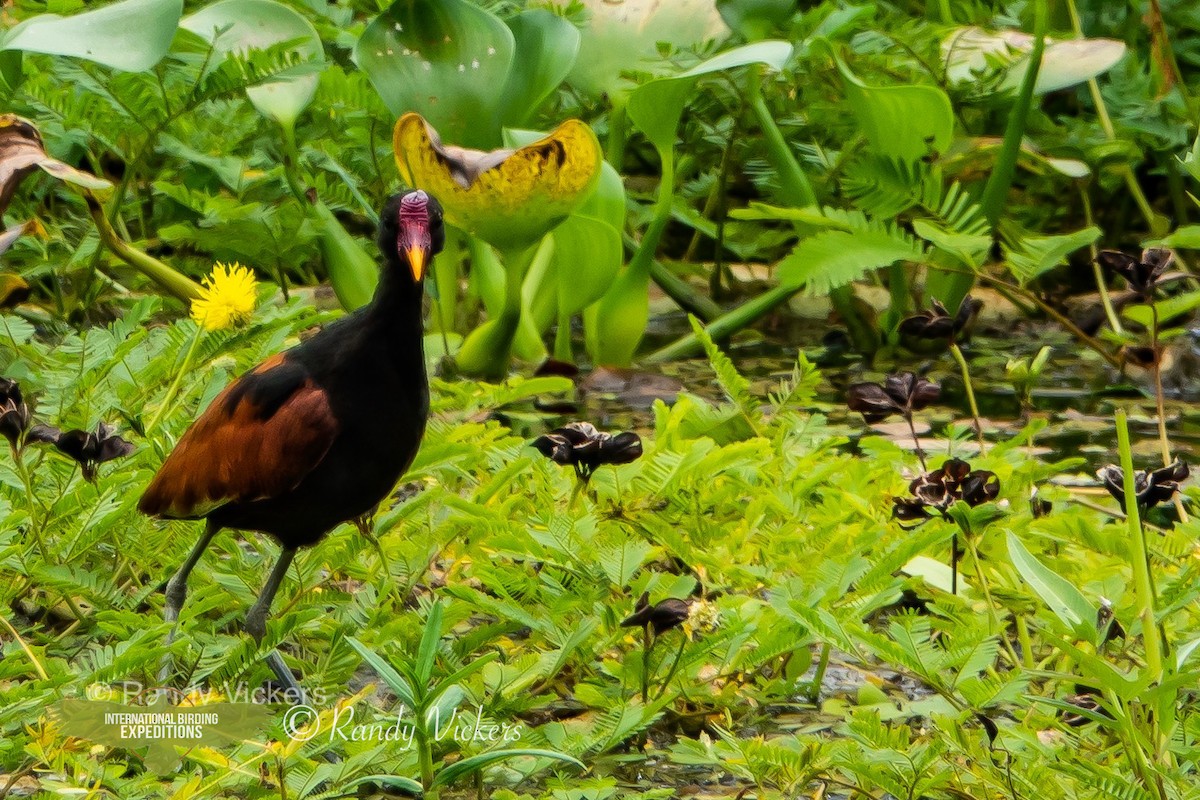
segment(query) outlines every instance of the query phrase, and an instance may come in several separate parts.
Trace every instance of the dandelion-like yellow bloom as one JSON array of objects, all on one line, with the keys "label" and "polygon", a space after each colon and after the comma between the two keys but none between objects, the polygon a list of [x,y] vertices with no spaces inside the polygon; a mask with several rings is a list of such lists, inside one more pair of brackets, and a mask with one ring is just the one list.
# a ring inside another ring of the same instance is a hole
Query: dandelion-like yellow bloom
[{"label": "dandelion-like yellow bloom", "polygon": [[256,292],[257,283],[250,270],[237,263],[226,265],[218,262],[209,277],[204,279],[200,297],[191,302],[191,317],[206,330],[212,331],[225,329],[248,322],[254,310],[257,297]]}]

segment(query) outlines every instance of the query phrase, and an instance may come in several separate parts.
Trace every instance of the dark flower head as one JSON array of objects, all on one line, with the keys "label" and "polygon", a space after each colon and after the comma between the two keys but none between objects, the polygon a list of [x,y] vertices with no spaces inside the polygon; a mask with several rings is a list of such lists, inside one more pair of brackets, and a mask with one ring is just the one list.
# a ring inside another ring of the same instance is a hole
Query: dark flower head
[{"label": "dark flower head", "polygon": [[868,423],[879,422],[894,414],[910,419],[913,411],[921,410],[936,401],[940,395],[940,385],[909,372],[889,375],[882,384],[858,383],[848,387],[847,400],[849,409],[860,413]]},{"label": "dark flower head", "polygon": [[1031,488],[1029,505],[1031,513],[1034,519],[1045,517],[1051,512],[1053,507],[1050,501],[1040,497],[1037,488]]},{"label": "dark flower head", "polygon": [[1108,250],[1099,253],[1096,260],[1102,267],[1118,274],[1126,280],[1132,290],[1144,296],[1152,294],[1161,278],[1174,261],[1174,252],[1164,248],[1151,248],[1143,251],[1140,259],[1118,251]]},{"label": "dark flower head", "polygon": [[1081,727],[1094,720],[1096,715],[1109,716],[1097,697],[1094,690],[1089,689],[1088,691],[1070,695],[1062,699],[1065,703],[1078,709],[1081,713],[1064,709],[1060,710],[1060,718],[1065,725],[1076,728]]},{"label": "dark flower head", "polygon": [[4,378],[0,378],[0,434],[7,438],[12,446],[16,447],[20,442],[24,433],[28,429],[31,418],[31,412],[24,400],[18,382]]},{"label": "dark flower head", "polygon": [[[1144,510],[1160,503],[1169,502],[1179,489],[1181,483],[1189,477],[1190,471],[1187,465],[1177,459],[1172,465],[1152,471],[1139,470],[1134,473],[1134,484],[1136,499],[1139,508]],[[1125,508],[1124,477],[1123,470],[1118,465],[1108,465],[1097,472],[1097,475],[1111,495]]]},{"label": "dark flower head", "polygon": [[970,464],[962,459],[952,458],[943,463],[941,467],[919,476],[911,482],[909,489],[912,498],[899,498],[894,501],[893,518],[903,521],[922,522],[936,512],[944,516],[947,510],[960,499],[973,507],[995,500],[999,496],[1000,486],[998,478],[994,473],[984,470],[971,470]]},{"label": "dark flower head", "polygon": [[636,606],[634,613],[621,622],[621,627],[645,627],[649,625],[655,634],[659,635],[680,625],[688,619],[690,610],[690,603],[685,600],[670,598],[661,601],[654,605],[650,605],[648,593],[643,593]]},{"label": "dark flower head", "polygon": [[52,443],[61,452],[69,456],[80,464],[84,478],[91,482],[95,481],[98,464],[128,455],[134,450],[133,445],[114,433],[115,429],[101,421],[93,432],[76,429],[63,432],[49,426],[40,425],[31,430],[31,437],[42,442]]},{"label": "dark flower head", "polygon": [[902,336],[928,340],[956,340],[969,332],[984,303],[967,295],[962,301],[955,315],[951,317],[946,309],[938,300],[931,300],[931,309],[919,313],[905,319],[900,323],[898,330]]},{"label": "dark flower head", "polygon": [[964,477],[960,484],[960,488],[962,500],[972,507],[978,506],[984,503],[994,501],[999,494],[1000,484],[998,478],[993,472],[984,470],[977,470]]},{"label": "dark flower head", "polygon": [[642,444],[639,436],[631,431],[612,434],[598,431],[592,424],[584,422],[574,422],[543,435],[532,443],[533,447],[556,463],[573,466],[582,480],[587,481],[596,468],[605,464],[622,464],[631,462],[642,456]]}]

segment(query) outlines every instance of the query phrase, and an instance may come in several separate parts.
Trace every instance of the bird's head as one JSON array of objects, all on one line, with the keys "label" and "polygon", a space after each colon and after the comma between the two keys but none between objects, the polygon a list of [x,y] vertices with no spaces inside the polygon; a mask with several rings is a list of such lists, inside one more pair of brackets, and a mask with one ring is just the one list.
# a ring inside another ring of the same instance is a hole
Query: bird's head
[{"label": "bird's head", "polygon": [[391,196],[384,205],[380,218],[379,246],[389,264],[407,265],[414,283],[421,283],[431,258],[443,249],[445,238],[442,207],[439,202],[424,191],[417,189]]}]

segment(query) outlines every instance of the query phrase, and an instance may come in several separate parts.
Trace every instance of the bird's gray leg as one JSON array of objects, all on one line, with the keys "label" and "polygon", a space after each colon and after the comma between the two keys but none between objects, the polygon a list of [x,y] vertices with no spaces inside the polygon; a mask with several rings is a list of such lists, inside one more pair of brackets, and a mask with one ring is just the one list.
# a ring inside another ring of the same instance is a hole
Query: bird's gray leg
[{"label": "bird's gray leg", "polygon": [[[285,548],[270,574],[256,602],[248,613],[245,626],[247,631],[257,642],[261,642],[266,630],[266,620],[275,596],[296,554],[295,548]],[[284,662],[278,651],[272,650],[266,660],[279,681],[289,693],[289,699],[302,704],[307,704],[307,695]]]},{"label": "bird's gray leg", "polygon": [[[205,550],[220,529],[217,525],[207,522],[203,533],[183,564],[167,583],[165,594],[164,619],[172,625],[167,638],[168,647],[174,640],[178,626],[174,624],[177,620],[186,598],[188,577],[200,559]],[[159,670],[158,679],[160,683],[165,682],[169,674],[169,655],[164,658]]]}]

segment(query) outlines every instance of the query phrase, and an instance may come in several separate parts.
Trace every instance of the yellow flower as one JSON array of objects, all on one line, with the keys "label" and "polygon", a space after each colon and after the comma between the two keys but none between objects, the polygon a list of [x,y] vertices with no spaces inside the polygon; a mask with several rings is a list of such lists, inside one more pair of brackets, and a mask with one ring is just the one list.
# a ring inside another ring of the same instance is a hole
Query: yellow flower
[{"label": "yellow flower", "polygon": [[693,639],[698,634],[714,632],[720,625],[720,613],[716,604],[706,600],[697,600],[692,603],[689,609],[688,616],[681,626],[686,636]]},{"label": "yellow flower", "polygon": [[221,330],[246,323],[251,318],[256,302],[256,282],[250,270],[237,263],[226,265],[218,262],[209,277],[204,279],[200,297],[191,302],[191,317],[205,329],[210,331]]}]

